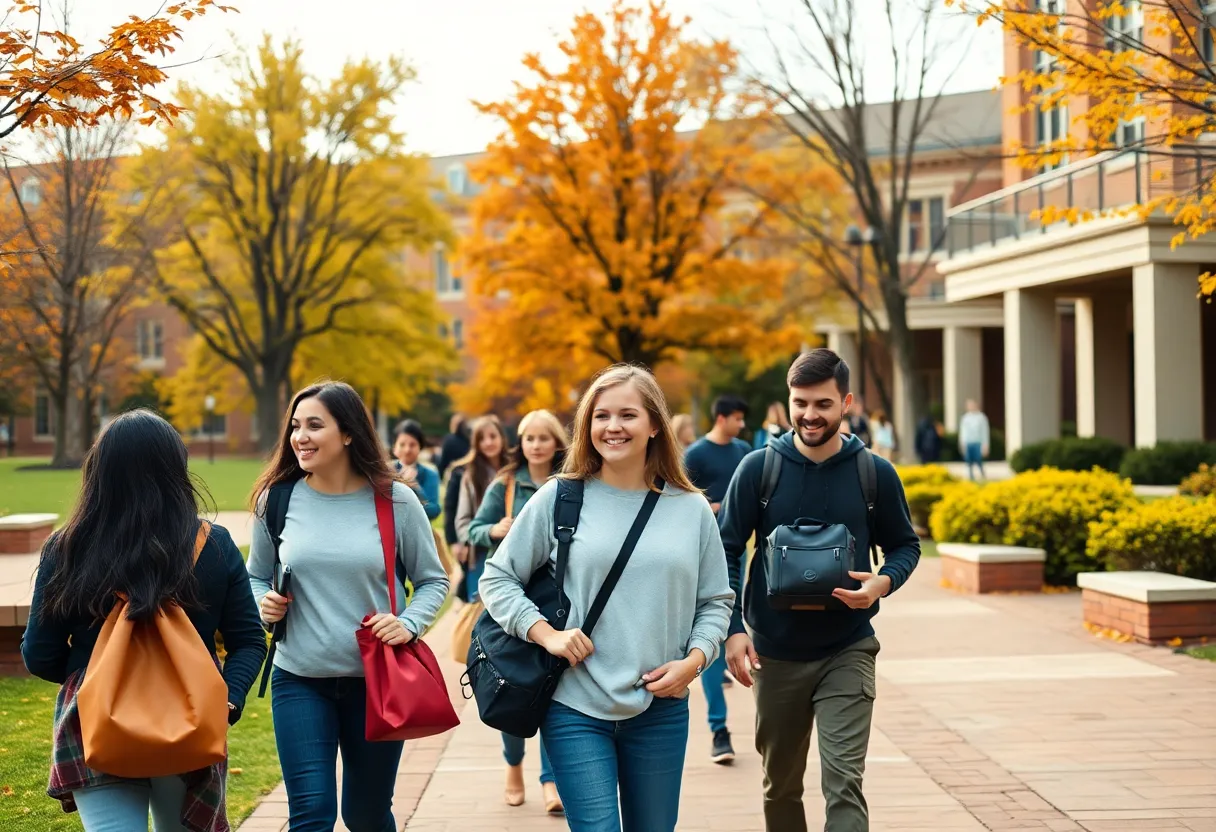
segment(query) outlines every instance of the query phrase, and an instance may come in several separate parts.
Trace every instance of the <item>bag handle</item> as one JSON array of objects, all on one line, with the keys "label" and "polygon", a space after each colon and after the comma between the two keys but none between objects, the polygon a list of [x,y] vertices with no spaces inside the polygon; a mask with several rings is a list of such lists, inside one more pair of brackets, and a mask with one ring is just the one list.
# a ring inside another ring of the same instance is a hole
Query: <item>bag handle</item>
[{"label": "bag handle", "polygon": [[597,594],[589,611],[580,629],[586,636],[590,636],[627,564],[655,508],[665,486],[665,482],[659,477],[655,484],[655,489],[648,491],[641,508],[604,583]]},{"label": "bag handle", "polygon": [[392,501],[378,491],[374,494],[378,526],[384,558],[390,603],[390,608],[393,615],[397,616],[396,601],[395,576],[396,554],[393,506]]},{"label": "bag handle", "polygon": [[504,480],[505,492],[505,517],[509,518],[513,518],[514,514],[513,507],[514,509],[515,489],[516,483],[514,474],[508,474]]}]

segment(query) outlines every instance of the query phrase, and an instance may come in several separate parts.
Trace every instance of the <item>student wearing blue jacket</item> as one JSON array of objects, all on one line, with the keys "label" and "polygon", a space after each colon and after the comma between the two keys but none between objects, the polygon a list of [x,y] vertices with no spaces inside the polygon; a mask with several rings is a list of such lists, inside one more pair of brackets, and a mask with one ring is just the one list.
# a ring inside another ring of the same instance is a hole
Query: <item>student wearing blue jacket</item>
[{"label": "student wearing blue jacket", "polygon": [[420,424],[413,420],[404,420],[395,427],[392,452],[395,460],[394,468],[404,479],[414,487],[423,505],[427,518],[433,520],[439,516],[442,508],[439,495],[440,483],[439,473],[431,467],[418,462],[421,451],[425,444],[425,437]]}]

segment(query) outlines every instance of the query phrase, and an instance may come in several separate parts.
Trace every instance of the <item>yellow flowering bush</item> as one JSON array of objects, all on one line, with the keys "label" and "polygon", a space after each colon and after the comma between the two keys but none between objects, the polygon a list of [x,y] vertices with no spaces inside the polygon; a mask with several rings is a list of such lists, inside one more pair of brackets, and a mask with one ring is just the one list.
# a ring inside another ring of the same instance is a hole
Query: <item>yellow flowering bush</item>
[{"label": "yellow flowering bush", "polygon": [[1090,524],[1087,551],[1090,558],[1113,569],[1153,570],[1205,580],[1216,580],[1216,496],[1197,501],[1177,497],[1146,503],[1118,512],[1109,512]]},{"label": "yellow flowering bush", "polygon": [[1200,464],[1198,470],[1183,480],[1179,488],[1179,493],[1183,495],[1196,496],[1208,496],[1216,494],[1216,466],[1211,466],[1207,464]]},{"label": "yellow flowering bush", "polygon": [[959,480],[945,466],[936,464],[924,464],[922,465],[907,465],[897,466],[896,470],[905,488],[923,484],[943,485],[957,482]]},{"label": "yellow flowering bush", "polygon": [[1086,548],[1090,522],[1098,520],[1106,514],[1127,510],[1139,504],[1130,483],[1113,473],[1097,469],[1087,472],[1060,471],[1052,468],[1042,468],[972,490],[959,489],[946,494],[931,512],[929,526],[934,538],[939,541],[1014,545],[1043,548],[1046,552],[1045,577],[1050,584],[1068,584],[1074,582],[1076,572],[1092,570],[1095,563],[1088,557]]},{"label": "yellow flowering bush", "polygon": [[944,466],[933,464],[898,466],[897,472],[905,489],[905,494],[914,526],[918,529],[927,529],[929,516],[933,508],[948,491],[958,486],[960,481]]}]

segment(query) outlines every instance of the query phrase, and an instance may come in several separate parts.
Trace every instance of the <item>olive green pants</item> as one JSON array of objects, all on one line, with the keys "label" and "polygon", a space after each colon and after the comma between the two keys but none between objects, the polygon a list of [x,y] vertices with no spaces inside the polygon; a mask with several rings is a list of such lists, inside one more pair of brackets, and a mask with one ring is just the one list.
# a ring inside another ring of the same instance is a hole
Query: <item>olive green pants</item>
[{"label": "olive green pants", "polygon": [[812,728],[817,720],[822,775],[821,786],[826,805],[826,832],[869,832],[868,812],[862,786],[875,694],[875,660],[880,647],[876,638],[870,636],[825,659],[812,662],[789,662],[759,656],[761,669],[755,673],[756,746],[762,757],[764,770],[764,809],[767,832],[807,832],[807,822],[801,797]]}]

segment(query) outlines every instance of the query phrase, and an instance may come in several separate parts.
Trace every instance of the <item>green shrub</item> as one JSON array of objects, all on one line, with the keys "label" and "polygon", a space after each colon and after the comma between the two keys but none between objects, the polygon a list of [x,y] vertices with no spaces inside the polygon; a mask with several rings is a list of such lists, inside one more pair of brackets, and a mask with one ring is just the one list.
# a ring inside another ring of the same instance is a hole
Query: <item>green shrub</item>
[{"label": "green shrub", "polygon": [[1139,504],[1129,482],[1107,471],[1074,472],[1045,468],[971,490],[957,489],[945,494],[931,512],[929,526],[935,540],[971,543],[1016,545],[1042,548],[1046,551],[1045,578],[1051,584],[1073,584],[1076,572],[1093,570],[1094,566],[1086,551],[1090,522],[1098,520],[1108,513],[1122,511]]},{"label": "green shrub", "polygon": [[[957,462],[962,461],[962,455],[958,446],[958,433],[945,433],[942,437],[942,462]],[[1006,456],[1005,447],[1005,437],[1003,431],[993,428],[990,432],[990,443],[989,452],[986,459],[990,461],[1004,460]]]},{"label": "green shrub", "polygon": [[1180,494],[1191,496],[1207,496],[1216,495],[1216,466],[1210,466],[1206,464],[1201,464],[1198,470],[1184,479],[1180,485],[1179,490]]},{"label": "green shrub", "polygon": [[1126,454],[1119,469],[1121,475],[1136,484],[1153,485],[1175,485],[1197,470],[1201,464],[1216,465],[1216,444],[1194,441],[1159,442],[1155,447],[1133,449]]},{"label": "green shrub", "polygon": [[977,490],[979,486],[971,482],[949,481],[947,482],[919,482],[905,487],[905,494],[914,526],[918,529],[928,529],[930,517],[933,509],[942,499],[958,490],[969,491]]},{"label": "green shrub", "polygon": [[1065,437],[1030,444],[1016,451],[1010,459],[1011,469],[1018,473],[1045,467],[1074,471],[1087,471],[1096,467],[1108,471],[1117,472],[1128,449],[1120,443],[1103,437]]},{"label": "green shrub", "polygon": [[1153,570],[1205,580],[1216,580],[1216,498],[1211,497],[1198,502],[1179,497],[1139,504],[1120,511],[1109,512],[1089,525],[1088,556],[1106,569],[1127,570]]}]

